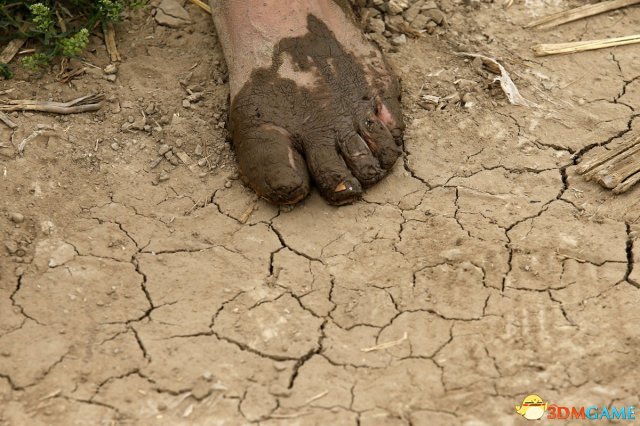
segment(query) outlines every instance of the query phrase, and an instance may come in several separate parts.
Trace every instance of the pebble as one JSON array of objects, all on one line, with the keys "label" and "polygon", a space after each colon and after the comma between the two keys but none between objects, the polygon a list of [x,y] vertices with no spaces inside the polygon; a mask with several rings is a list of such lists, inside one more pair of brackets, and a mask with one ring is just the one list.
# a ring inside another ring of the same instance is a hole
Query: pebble
[{"label": "pebble", "polygon": [[164,157],[160,156],[151,161],[150,166],[152,168],[154,168],[158,166],[163,159],[163,158]]},{"label": "pebble", "polygon": [[117,76],[113,74],[109,74],[111,75],[108,75],[104,78],[110,82],[115,82],[117,80]]},{"label": "pebble", "polygon": [[391,41],[392,44],[397,46],[406,44],[407,40],[406,36],[403,33],[392,38]]},{"label": "pebble", "polygon": [[118,151],[120,147],[118,143],[116,142],[114,142],[110,145],[111,147],[114,151]]},{"label": "pebble", "polygon": [[171,150],[171,148],[168,144],[164,144],[162,145],[161,145],[158,151],[159,156],[160,155],[164,155]]},{"label": "pebble", "polygon": [[169,161],[172,165],[177,166],[181,163],[180,162],[177,156],[172,156],[169,160]]},{"label": "pebble", "polygon": [[196,156],[201,156],[203,152],[203,149],[201,145],[199,143],[195,148],[194,152]]},{"label": "pebble", "polygon": [[13,254],[17,252],[18,250],[18,246],[16,242],[11,240],[9,240],[4,243],[6,248],[9,253],[9,254]]},{"label": "pebble", "polygon": [[228,189],[232,187],[232,182],[230,181],[226,181],[224,185],[224,187]]},{"label": "pebble", "polygon": [[10,218],[11,221],[15,223],[22,223],[24,220],[24,215],[21,214],[21,213],[13,212],[15,213],[11,213]]},{"label": "pebble", "polygon": [[112,74],[116,74],[117,72],[117,68],[115,64],[108,64],[103,70],[105,74],[111,75]]},{"label": "pebble", "polygon": [[198,165],[201,167],[203,167],[207,164],[207,160],[204,158],[203,158],[198,161]]},{"label": "pebble", "polygon": [[185,99],[184,101],[183,99],[182,106],[185,108],[190,108],[191,106],[191,102],[190,104],[189,100]]},{"label": "pebble", "polygon": [[166,172],[162,171],[158,177],[158,181],[161,182],[163,182],[169,180],[170,177]]}]

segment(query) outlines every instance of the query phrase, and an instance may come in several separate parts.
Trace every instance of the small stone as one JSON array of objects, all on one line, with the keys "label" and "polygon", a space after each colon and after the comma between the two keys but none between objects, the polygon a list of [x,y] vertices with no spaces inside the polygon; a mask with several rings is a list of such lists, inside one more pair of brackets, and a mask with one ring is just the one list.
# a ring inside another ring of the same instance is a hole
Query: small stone
[{"label": "small stone", "polygon": [[203,97],[203,93],[201,93],[195,92],[197,93],[193,93],[187,97],[187,100],[192,103],[196,103],[200,101]]},{"label": "small stone", "polygon": [[196,146],[194,152],[195,155],[200,156],[202,155],[203,151],[203,149],[201,145],[199,144],[197,145]]},{"label": "small stone", "polygon": [[169,160],[169,161],[172,165],[177,166],[180,164],[179,158],[176,156],[172,156]]},{"label": "small stone", "polygon": [[431,9],[424,12],[423,13],[438,25],[444,25],[446,22],[446,16],[443,12],[438,9]]},{"label": "small stone", "polygon": [[46,235],[52,235],[56,228],[53,222],[47,220],[40,223],[41,232]]},{"label": "small stone", "polygon": [[149,124],[143,126],[143,130],[149,133],[150,131],[151,133],[152,128]]},{"label": "small stone", "polygon": [[149,115],[154,113],[155,111],[155,104],[154,102],[150,102],[145,109],[144,112]]},{"label": "small stone", "polygon": [[226,181],[224,185],[224,187],[228,189],[232,187],[232,182],[230,181]]},{"label": "small stone", "polygon": [[385,30],[385,24],[383,20],[379,18],[373,18],[371,19],[370,19],[368,24],[368,28],[370,32],[379,33],[383,33]]},{"label": "small stone", "polygon": [[428,23],[432,21],[426,16],[422,14],[419,14],[411,23],[411,27],[417,30],[422,30],[426,28]]},{"label": "small stone", "polygon": [[158,5],[154,18],[159,25],[167,26],[173,28],[180,28],[190,23],[191,21],[189,14],[177,0],[164,0]]},{"label": "small stone", "polygon": [[190,104],[189,100],[185,99],[182,102],[182,106],[185,108],[190,108],[191,106],[191,102]]},{"label": "small stone", "polygon": [[161,182],[162,182],[166,181],[170,179],[170,177],[166,172],[162,171],[159,175],[158,177],[158,181]]},{"label": "small stone", "polygon": [[115,82],[117,80],[117,76],[112,74],[105,76],[105,79],[110,82]]},{"label": "small stone", "polygon": [[207,381],[210,382],[212,381],[214,377],[212,373],[208,371],[204,373],[202,377]]},{"label": "small stone", "polygon": [[475,104],[475,102],[472,94],[470,93],[465,93],[462,97],[461,99],[465,108],[470,108],[474,106]]},{"label": "small stone", "polygon": [[63,243],[52,252],[48,264],[51,268],[63,265],[68,262],[75,258],[76,254],[74,247],[67,243]]},{"label": "small stone", "polygon": [[399,34],[401,35],[396,36],[391,39],[391,43],[396,46],[402,45],[406,44],[407,40],[406,36],[403,34]]},{"label": "small stone", "polygon": [[18,250],[18,246],[16,242],[11,240],[9,240],[4,243],[6,248],[9,253],[9,254],[13,254],[17,252]]},{"label": "small stone", "polygon": [[388,3],[387,8],[389,13],[393,15],[396,15],[403,12],[403,11],[409,7],[409,5],[408,1],[404,0],[390,0]]},{"label": "small stone", "polygon": [[24,220],[24,215],[21,214],[21,213],[13,212],[15,213],[11,213],[10,218],[11,221],[15,223],[22,223]]},{"label": "small stone", "polygon": [[204,158],[203,158],[199,160],[197,164],[199,165],[197,166],[203,167],[207,164],[207,160]]},{"label": "small stone", "polygon": [[433,34],[438,25],[433,21],[429,20],[426,25],[425,28],[428,34]]},{"label": "small stone", "polygon": [[116,74],[117,72],[117,66],[114,64],[108,64],[103,70],[105,74],[111,75],[112,74]]},{"label": "small stone", "polygon": [[116,142],[114,142],[110,145],[111,147],[114,151],[118,151],[120,147],[118,143]]},{"label": "small stone", "polygon": [[171,148],[168,144],[164,144],[162,145],[161,145],[158,151],[159,156],[160,155],[164,155],[171,150]]},{"label": "small stone", "polygon": [[168,407],[166,403],[162,402],[161,402],[157,404],[157,407],[158,411],[163,411],[167,410]]},{"label": "small stone", "polygon": [[175,142],[177,148],[181,148],[182,147],[184,143],[183,140],[179,139]]},{"label": "small stone", "polygon": [[158,166],[163,159],[163,158],[164,157],[160,156],[151,161],[150,166],[152,168],[154,168]]}]

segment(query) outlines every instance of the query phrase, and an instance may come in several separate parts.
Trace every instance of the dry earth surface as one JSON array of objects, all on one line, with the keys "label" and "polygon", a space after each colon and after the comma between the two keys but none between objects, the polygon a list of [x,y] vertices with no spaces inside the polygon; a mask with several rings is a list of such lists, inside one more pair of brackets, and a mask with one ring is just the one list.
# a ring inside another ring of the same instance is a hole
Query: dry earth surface
[{"label": "dry earth surface", "polygon": [[[149,8],[130,13],[116,29],[123,59],[114,78],[102,72],[109,62],[103,41],[95,35],[85,59],[86,73],[67,84],[58,82],[55,68],[38,79],[19,70],[15,79],[0,83],[9,98],[68,100],[93,92],[105,93],[108,102],[99,112],[69,116],[17,113],[10,117],[20,126],[14,134],[0,125],[0,425],[196,424],[201,425],[506,425],[527,423],[513,409],[530,392],[562,405],[639,405],[640,305],[640,187],[618,197],[575,174],[577,162],[640,134],[640,48],[632,46],[566,56],[535,58],[529,47],[535,42],[558,42],[633,34],[640,26],[640,7],[625,9],[543,32],[522,29],[533,18],[579,4],[565,1],[518,1],[506,10],[500,3],[446,0],[438,4],[448,23],[418,39],[400,40],[386,54],[402,79],[406,123],[406,157],[382,183],[369,190],[363,200],[347,207],[330,207],[316,193],[294,208],[278,208],[258,200],[239,180],[225,128],[228,92],[224,60],[208,15],[189,2],[185,6],[189,20],[176,29],[158,25]],[[524,96],[538,105],[530,108],[509,105],[492,76],[472,62],[454,54],[458,50],[495,56],[506,65]],[[202,164],[189,167],[176,159],[157,161],[164,144]],[[54,130],[29,142],[20,156],[15,146],[40,125],[54,126]],[[423,94],[449,98],[435,106],[424,101]]]}]

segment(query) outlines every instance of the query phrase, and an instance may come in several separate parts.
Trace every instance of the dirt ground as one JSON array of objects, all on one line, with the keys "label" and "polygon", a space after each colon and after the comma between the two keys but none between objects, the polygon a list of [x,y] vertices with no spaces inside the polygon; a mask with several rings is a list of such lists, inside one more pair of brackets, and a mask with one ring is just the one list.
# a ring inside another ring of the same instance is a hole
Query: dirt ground
[{"label": "dirt ground", "polygon": [[[535,58],[529,48],[536,42],[559,42],[634,34],[640,26],[640,8],[630,8],[545,31],[523,30],[531,19],[580,3],[560,1],[518,1],[506,10],[500,3],[449,0],[438,3],[449,23],[433,34],[409,40],[386,54],[402,79],[406,121],[405,158],[387,179],[368,191],[362,201],[340,208],[328,206],[316,193],[294,208],[277,208],[257,199],[239,180],[225,128],[228,97],[224,62],[209,16],[191,3],[185,4],[192,23],[178,30],[157,25],[147,9],[132,13],[116,28],[122,59],[114,81],[101,70],[110,63],[102,40],[94,36],[83,75],[64,85],[56,80],[56,68],[38,79],[19,70],[15,79],[0,83],[8,98],[68,100],[93,92],[105,93],[108,102],[99,112],[65,116],[21,112],[10,117],[19,127],[13,136],[0,122],[0,425],[196,424],[201,425],[506,425],[527,423],[514,412],[526,394],[537,393],[551,403],[569,406],[639,405],[640,304],[640,186],[618,197],[575,174],[576,163],[640,133],[640,47],[632,46],[565,56]],[[538,107],[510,106],[501,91],[475,63],[455,55],[456,51],[483,53],[503,61],[525,97]],[[192,166],[157,158],[164,144],[191,158]],[[15,147],[42,124],[55,128],[27,143],[22,157]],[[454,96],[434,109],[422,96]]]}]

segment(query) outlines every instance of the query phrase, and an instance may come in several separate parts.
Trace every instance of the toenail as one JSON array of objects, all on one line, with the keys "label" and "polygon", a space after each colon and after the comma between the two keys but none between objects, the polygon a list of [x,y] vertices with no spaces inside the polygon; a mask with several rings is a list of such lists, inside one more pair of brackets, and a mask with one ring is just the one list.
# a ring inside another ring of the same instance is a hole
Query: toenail
[{"label": "toenail", "polygon": [[336,187],[335,192],[341,192],[349,190],[349,191],[353,190],[353,187],[350,185],[348,185],[344,182],[340,182]]}]

